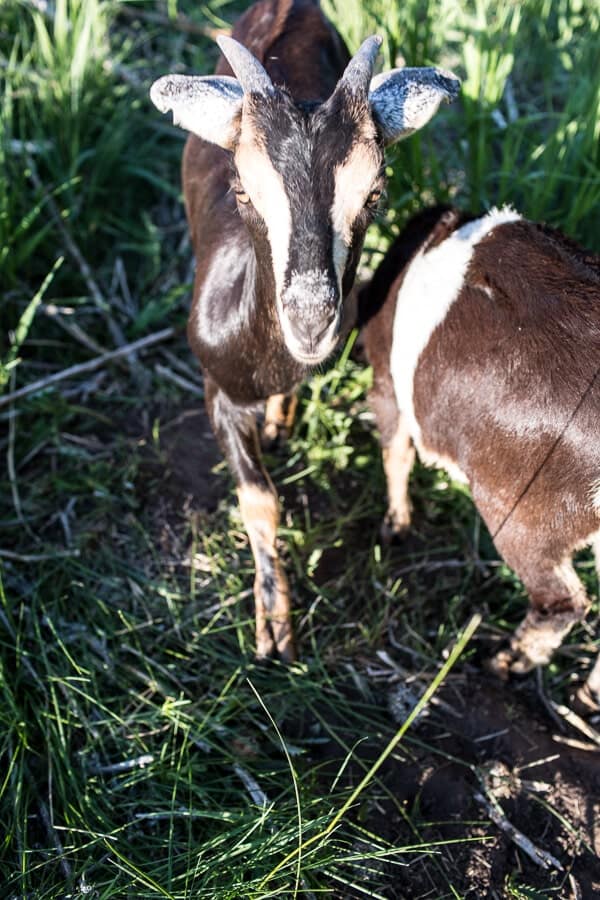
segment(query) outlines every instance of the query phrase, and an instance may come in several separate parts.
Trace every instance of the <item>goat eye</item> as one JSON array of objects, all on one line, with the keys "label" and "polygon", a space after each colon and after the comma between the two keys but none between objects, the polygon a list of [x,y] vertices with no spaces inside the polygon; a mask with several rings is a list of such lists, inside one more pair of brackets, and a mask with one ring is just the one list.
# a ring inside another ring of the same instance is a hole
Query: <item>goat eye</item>
[{"label": "goat eye", "polygon": [[382,194],[382,189],[373,189],[369,194],[365,203],[365,206],[370,207],[376,206],[380,199]]},{"label": "goat eye", "polygon": [[237,198],[240,203],[244,204],[248,204],[250,200],[249,195],[245,191],[241,190],[236,190],[235,193]]}]

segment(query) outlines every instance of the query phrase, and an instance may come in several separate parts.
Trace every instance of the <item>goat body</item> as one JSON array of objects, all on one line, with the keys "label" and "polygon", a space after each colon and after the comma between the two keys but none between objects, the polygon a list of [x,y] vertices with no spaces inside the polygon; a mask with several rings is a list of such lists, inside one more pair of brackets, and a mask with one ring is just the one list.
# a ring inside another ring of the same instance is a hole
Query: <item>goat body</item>
[{"label": "goat body", "polygon": [[[600,548],[600,436],[600,260],[554,230],[525,220],[511,209],[495,210],[480,218],[467,217],[454,210],[438,208],[417,215],[396,241],[360,299],[361,316],[365,321],[365,349],[375,372],[371,399],[381,436],[389,502],[383,531],[388,538],[409,528],[411,511],[407,485],[416,447],[424,462],[442,466],[469,484],[474,501],[504,559],[520,577],[529,593],[531,608],[507,650],[494,657],[497,672],[524,671],[548,661],[574,623],[584,618],[590,603],[570,561],[574,550],[591,542]],[[597,662],[587,684],[600,695],[600,666]]]},{"label": "goat body", "polygon": [[277,496],[261,461],[255,414],[267,400],[267,425],[276,433],[289,427],[294,407],[289,395],[306,375],[337,348],[352,320],[350,294],[365,234],[383,188],[383,147],[424,125],[441,104],[457,94],[458,83],[454,76],[435,69],[401,69],[370,79],[380,38],[368,38],[352,61],[340,37],[313,0],[259,0],[236,24],[232,38],[218,38],[228,62],[221,60],[215,77],[164,76],[153,85],[150,96],[161,111],[173,110],[175,122],[191,131],[182,160],[184,194],[197,267],[188,332],[190,343],[204,370],[207,406],[213,429],[235,478],[242,515],[256,562],[255,587],[257,654],[262,657],[276,650],[283,659],[293,658],[289,589],[275,546],[279,514]]}]

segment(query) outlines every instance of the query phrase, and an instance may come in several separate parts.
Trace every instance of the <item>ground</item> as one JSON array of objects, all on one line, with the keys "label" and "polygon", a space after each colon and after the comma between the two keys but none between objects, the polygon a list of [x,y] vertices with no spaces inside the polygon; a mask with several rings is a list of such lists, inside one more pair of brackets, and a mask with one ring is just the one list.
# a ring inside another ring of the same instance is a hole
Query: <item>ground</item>
[{"label": "ground", "polygon": [[[415,821],[420,838],[432,848],[426,853],[416,850],[399,864],[366,862],[360,891],[332,889],[333,897],[365,896],[370,883],[386,898],[422,898],[446,896],[449,881],[466,898],[534,897],[593,898],[600,895],[600,750],[563,722],[550,706],[539,673],[504,684],[485,669],[492,642],[487,635],[476,641],[476,655],[450,675],[429,711],[414,726],[405,742],[386,764],[376,791],[359,817],[366,828],[399,847],[415,844]],[[181,526],[181,509],[212,514],[219,500],[227,502],[231,489],[226,476],[211,471],[219,457],[203,409],[194,407],[180,412],[163,431],[165,457],[161,519],[175,535]],[[423,689],[417,656],[399,643],[390,621],[388,636],[371,656],[362,655],[354,661],[359,677],[345,684],[350,702],[374,704],[386,710],[391,722],[401,723]],[[329,734],[305,762],[316,766],[325,782],[334,775],[345,752],[360,739],[360,759],[370,762],[382,748],[381,736],[362,734],[353,725],[329,719]],[[487,790],[500,804],[507,820],[537,847],[556,856],[562,862],[562,872],[549,872],[533,862],[499,828],[490,824],[480,796]],[[315,586],[325,588],[349,554],[361,552],[360,533],[349,524],[342,550],[333,548],[322,557],[314,575]],[[293,744],[324,729],[314,714],[289,710],[278,724]],[[407,568],[407,544],[392,551],[391,571]],[[327,492],[312,491],[310,509],[321,511],[327,507]],[[351,787],[362,773],[359,766],[350,764],[343,776]],[[305,498],[304,487],[295,494],[287,489],[284,503]],[[367,525],[375,533],[379,522],[374,518]],[[310,648],[300,643],[300,655],[310,654]],[[412,550],[420,540],[412,538]]]}]

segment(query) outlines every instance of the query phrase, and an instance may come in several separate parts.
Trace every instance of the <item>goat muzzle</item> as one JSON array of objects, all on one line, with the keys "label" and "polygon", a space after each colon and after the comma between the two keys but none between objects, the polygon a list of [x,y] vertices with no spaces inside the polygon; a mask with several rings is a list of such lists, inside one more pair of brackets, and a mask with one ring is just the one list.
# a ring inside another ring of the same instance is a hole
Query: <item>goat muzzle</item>
[{"label": "goat muzzle", "polygon": [[314,365],[324,360],[335,348],[340,329],[341,314],[338,288],[324,280],[317,283],[312,272],[304,275],[295,275],[282,297],[282,328],[288,349],[299,361]]}]

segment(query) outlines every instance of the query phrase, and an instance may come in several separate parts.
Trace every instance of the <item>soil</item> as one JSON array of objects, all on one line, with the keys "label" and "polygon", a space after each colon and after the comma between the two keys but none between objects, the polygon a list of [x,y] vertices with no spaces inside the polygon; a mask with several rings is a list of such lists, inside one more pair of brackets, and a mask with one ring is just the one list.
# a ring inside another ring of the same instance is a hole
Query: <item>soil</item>
[{"label": "soil", "polygon": [[[391,764],[387,762],[381,776],[397,802],[378,799],[368,814],[366,828],[398,845],[415,845],[415,836],[398,811],[398,803],[418,822],[421,841],[459,841],[462,843],[436,847],[435,858],[424,853],[406,855],[406,866],[383,865],[374,873],[371,863],[360,892],[331,893],[339,899],[366,896],[370,888],[388,898],[440,898],[453,896],[448,883],[467,898],[559,898],[581,900],[600,898],[600,748],[593,750],[582,735],[556,721],[538,692],[535,676],[504,684],[486,671],[483,665],[465,664],[447,679],[428,715],[414,724]],[[229,479],[215,476],[212,469],[221,458],[204,411],[198,407],[181,413],[162,429],[161,462],[168,503],[180,522],[181,509],[190,504],[211,511],[230,490]],[[531,860],[512,838],[491,821],[480,797],[485,792],[497,803],[503,818],[541,850],[557,858],[564,870],[546,870]],[[322,745],[315,757],[326,774],[328,757],[336,771],[344,752],[333,740]],[[402,684],[391,684],[376,689],[390,710],[398,705]],[[370,740],[361,745],[361,752],[375,759],[383,747]],[[346,732],[343,737],[353,746],[358,736]],[[578,740],[590,746],[587,751],[576,747]],[[160,463],[148,461],[156,474]],[[338,723],[342,734],[348,723]]]}]

